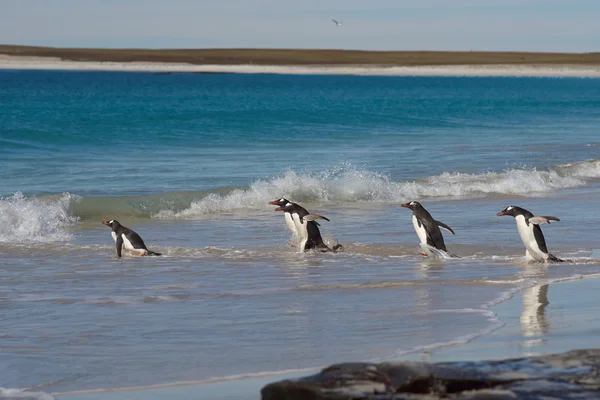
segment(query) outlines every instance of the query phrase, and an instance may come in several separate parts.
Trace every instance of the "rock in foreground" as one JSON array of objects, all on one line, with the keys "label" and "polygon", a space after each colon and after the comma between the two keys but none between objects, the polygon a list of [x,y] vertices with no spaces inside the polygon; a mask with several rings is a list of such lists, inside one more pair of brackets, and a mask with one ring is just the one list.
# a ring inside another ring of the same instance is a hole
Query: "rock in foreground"
[{"label": "rock in foreground", "polygon": [[529,399],[600,399],[600,349],[589,349],[537,357],[492,361],[443,363],[403,362],[374,364],[368,363],[347,363],[333,365],[312,376],[269,384],[261,390],[262,400],[366,400],[435,399],[488,400]]}]

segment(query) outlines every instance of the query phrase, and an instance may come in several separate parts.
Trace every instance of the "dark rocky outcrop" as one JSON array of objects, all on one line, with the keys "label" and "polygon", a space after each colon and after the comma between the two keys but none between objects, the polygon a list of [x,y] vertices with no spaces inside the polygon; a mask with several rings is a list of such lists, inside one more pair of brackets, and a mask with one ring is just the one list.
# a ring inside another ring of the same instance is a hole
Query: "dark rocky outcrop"
[{"label": "dark rocky outcrop", "polygon": [[537,357],[493,361],[442,363],[406,362],[372,364],[368,363],[347,363],[333,365],[312,376],[269,384],[261,390],[262,400],[361,400],[440,399],[477,400],[540,399],[600,399],[600,349],[589,349]]}]

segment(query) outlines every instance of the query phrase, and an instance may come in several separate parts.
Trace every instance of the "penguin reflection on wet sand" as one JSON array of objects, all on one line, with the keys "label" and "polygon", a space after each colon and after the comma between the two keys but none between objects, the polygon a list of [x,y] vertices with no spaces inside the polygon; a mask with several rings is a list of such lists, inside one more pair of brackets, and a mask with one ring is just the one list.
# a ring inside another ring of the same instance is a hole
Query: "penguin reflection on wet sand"
[{"label": "penguin reflection on wet sand", "polygon": [[299,242],[298,248],[300,252],[312,249],[318,250],[323,252],[339,250],[342,246],[337,244],[331,248],[324,243],[319,229],[318,224],[315,220],[320,219],[330,221],[326,217],[316,214],[311,214],[303,207],[284,198],[270,202],[269,204],[279,206],[274,211],[283,211],[286,218],[286,223]]},{"label": "penguin reflection on wet sand", "polygon": [[140,236],[134,231],[122,225],[116,220],[109,220],[101,222],[113,229],[111,233],[116,245],[116,251],[117,257],[121,257],[123,249],[130,254],[138,256],[160,256],[161,253],[154,252],[149,250]]},{"label": "penguin reflection on wet sand", "polygon": [[455,235],[453,230],[447,225],[439,221],[433,219],[430,213],[417,201],[412,201],[400,205],[413,211],[413,215],[412,220],[415,231],[420,241],[421,247],[424,251],[420,253],[425,256],[436,257],[456,257],[458,256],[448,254],[447,250],[440,227],[445,229]]},{"label": "penguin reflection on wet sand", "polygon": [[550,224],[551,221],[560,221],[559,218],[551,216],[535,216],[529,211],[517,206],[509,206],[497,214],[497,216],[511,215],[515,218],[518,231],[522,241],[526,248],[526,259],[529,261],[560,262],[564,262],[564,260],[560,259],[549,253],[546,244],[543,233],[539,225],[545,223]]}]

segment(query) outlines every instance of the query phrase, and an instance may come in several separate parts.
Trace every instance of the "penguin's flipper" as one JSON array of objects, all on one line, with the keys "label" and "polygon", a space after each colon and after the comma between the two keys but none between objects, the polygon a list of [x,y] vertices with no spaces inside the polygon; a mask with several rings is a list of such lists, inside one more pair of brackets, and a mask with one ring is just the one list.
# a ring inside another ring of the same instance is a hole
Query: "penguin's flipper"
[{"label": "penguin's flipper", "polygon": [[304,220],[309,221],[314,221],[318,219],[322,219],[327,221],[331,221],[329,219],[323,216],[316,214],[308,214],[303,217]]},{"label": "penguin's flipper", "polygon": [[118,258],[122,257],[122,255],[123,239],[121,235],[118,235],[116,239],[116,253]]},{"label": "penguin's flipper", "polygon": [[455,232],[447,225],[441,222],[436,220],[435,223],[440,227],[450,232],[455,235]]},{"label": "penguin's flipper", "polygon": [[545,223],[550,224],[551,221],[559,221],[561,220],[557,217],[551,216],[535,216],[528,218],[528,220],[527,221],[535,225],[539,225]]}]

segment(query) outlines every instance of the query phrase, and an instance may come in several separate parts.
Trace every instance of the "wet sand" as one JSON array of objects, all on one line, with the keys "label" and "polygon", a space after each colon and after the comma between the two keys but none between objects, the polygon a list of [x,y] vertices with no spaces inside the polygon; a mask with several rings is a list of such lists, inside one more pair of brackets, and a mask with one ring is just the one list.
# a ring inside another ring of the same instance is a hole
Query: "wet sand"
[{"label": "wet sand", "polygon": [[[525,357],[556,353],[583,348],[600,348],[600,306],[595,299],[600,279],[589,278],[578,280],[547,284],[542,283],[522,291],[509,300],[492,308],[505,325],[501,328],[488,335],[480,337],[464,345],[442,348],[426,353],[408,355],[400,360],[417,360],[431,362],[492,360]],[[260,398],[260,389],[268,383],[313,374],[316,370],[264,376],[234,381],[136,390],[124,392],[115,391],[102,393],[56,394],[57,399],[86,400],[157,399],[168,397],[176,397],[183,400],[200,398],[241,400]]]},{"label": "wet sand", "polygon": [[600,348],[600,306],[596,300],[600,279],[587,279],[548,284],[543,283],[524,290],[510,300],[493,308],[505,325],[491,334],[476,339],[466,345],[438,349],[428,354],[422,354],[413,358],[429,362],[490,360],[536,356],[586,348]]}]

